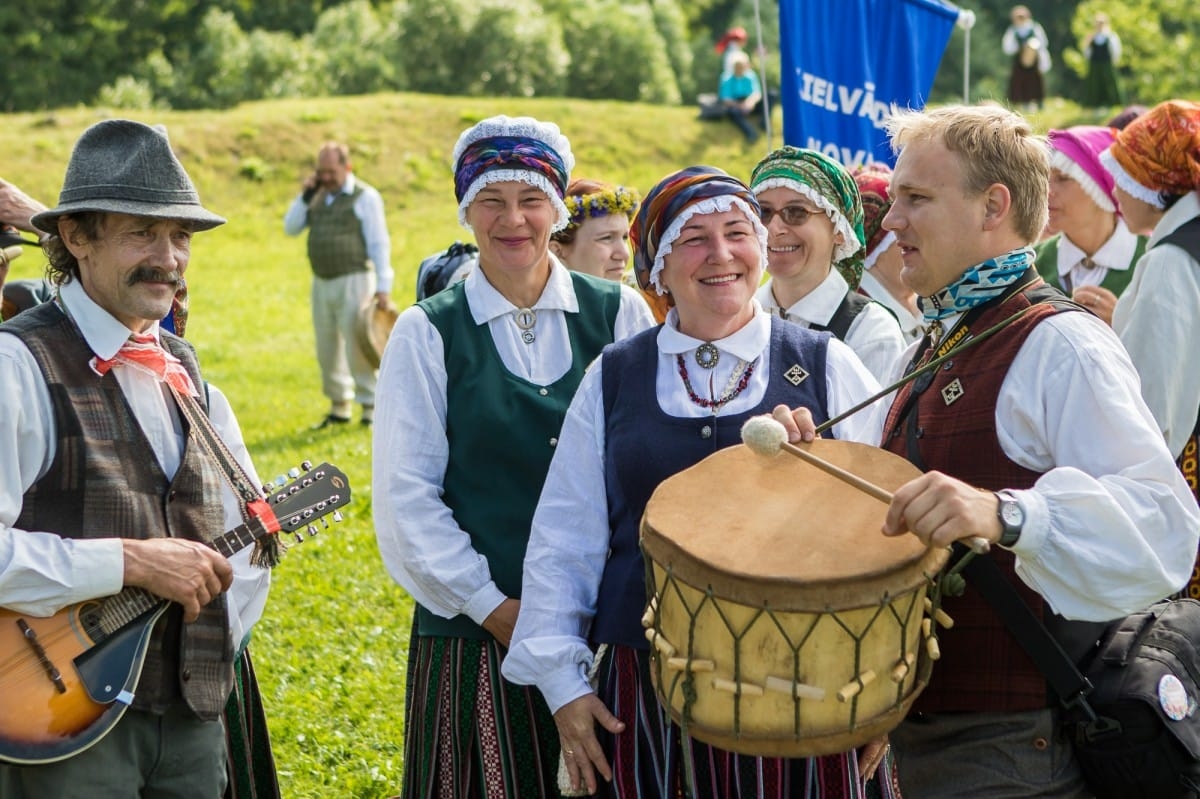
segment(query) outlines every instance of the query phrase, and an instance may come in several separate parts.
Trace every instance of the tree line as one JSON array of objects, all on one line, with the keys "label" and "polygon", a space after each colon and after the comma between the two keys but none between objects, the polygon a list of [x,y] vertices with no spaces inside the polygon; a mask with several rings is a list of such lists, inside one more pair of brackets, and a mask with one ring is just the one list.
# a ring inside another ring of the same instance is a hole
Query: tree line
[{"label": "tree line", "polygon": [[[146,109],[224,108],[249,100],[396,91],[498,96],[563,96],[672,104],[692,102],[697,92],[714,91],[719,66],[712,44],[731,24],[743,25],[755,39],[754,0],[40,0],[11,0],[0,5],[5,71],[0,87],[0,110],[21,111],[85,105]],[[1048,77],[1049,93],[1069,96],[1079,88],[1083,67],[1078,45],[1096,11],[1105,10],[1125,45],[1124,74],[1132,102],[1196,95],[1200,72],[1189,68],[1193,43],[1200,37],[1200,16],[1181,0],[1049,0],[1026,3],[1048,32],[1057,64]],[[977,24],[971,35],[972,100],[1003,97],[1008,67],[998,45],[1012,3],[1007,0],[979,0],[959,4],[976,12]],[[961,97],[964,31],[957,30],[946,52],[932,95],[934,102]],[[760,0],[769,81],[778,77],[778,0]]]}]

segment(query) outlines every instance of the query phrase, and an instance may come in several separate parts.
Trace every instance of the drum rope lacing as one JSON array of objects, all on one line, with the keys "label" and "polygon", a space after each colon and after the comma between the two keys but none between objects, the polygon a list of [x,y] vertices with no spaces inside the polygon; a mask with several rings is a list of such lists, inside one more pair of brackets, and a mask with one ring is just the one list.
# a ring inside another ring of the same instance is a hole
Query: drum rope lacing
[{"label": "drum rope lacing", "polygon": [[[706,605],[710,605],[724,626],[732,642],[733,682],[740,689],[734,693],[732,734],[741,737],[741,690],[748,687],[741,682],[743,640],[765,616],[782,638],[791,654],[793,684],[801,683],[801,652],[823,618],[831,618],[854,643],[855,671],[859,676],[852,680],[860,690],[867,684],[862,678],[863,643],[886,609],[901,632],[900,640],[907,643],[911,623],[937,617],[944,591],[942,583],[946,576],[955,576],[964,564],[960,562],[940,579],[935,575],[924,574],[927,591],[911,589],[895,596],[886,591],[870,620],[857,631],[842,621],[832,608],[817,614],[796,641],[781,623],[773,610],[765,604],[740,625],[736,624],[722,608],[710,585],[702,592],[693,586],[687,586],[702,596],[693,607],[683,592],[671,566],[663,567],[663,584],[654,590],[643,623],[647,624],[652,656],[651,665],[656,671],[665,705],[670,708],[677,690],[682,703],[679,713],[679,725],[685,741],[690,737],[689,728],[693,719],[693,708],[699,697],[693,664],[705,661],[696,659],[693,644],[696,639],[696,626]],[[672,656],[662,651],[663,645],[675,652],[673,645],[664,644],[658,611],[660,598],[669,592],[674,595],[680,606],[688,612],[687,651],[682,653],[686,665],[682,668],[665,669],[664,664]],[[918,670],[917,679],[927,681],[931,658],[925,659],[913,652],[911,661],[904,646],[898,660],[915,665],[919,662],[926,664]],[[803,737],[800,702],[794,696],[792,737],[797,740]],[[850,701],[850,728],[855,729],[859,723],[857,694],[841,701]],[[908,672],[896,681],[896,704],[904,701]],[[647,584],[653,588],[656,584],[653,565],[647,560]],[[690,747],[684,745],[685,774],[690,774]],[[927,614],[916,608],[915,603],[929,599]],[[936,639],[936,625],[931,624],[924,637]],[[907,604],[897,607],[896,602],[905,598]],[[668,671],[677,672],[668,678]]]}]

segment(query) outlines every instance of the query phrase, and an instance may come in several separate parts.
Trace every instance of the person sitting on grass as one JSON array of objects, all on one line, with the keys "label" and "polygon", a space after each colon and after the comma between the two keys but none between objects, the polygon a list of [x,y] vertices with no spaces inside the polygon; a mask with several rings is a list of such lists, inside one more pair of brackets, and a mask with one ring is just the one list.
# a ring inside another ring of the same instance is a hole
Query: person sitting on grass
[{"label": "person sitting on grass", "polygon": [[718,93],[718,99],[726,115],[741,131],[749,143],[755,142],[761,133],[751,124],[751,118],[761,113],[762,93],[758,77],[752,68],[749,56],[743,52],[735,55],[732,62],[733,70],[732,74],[722,80]]}]

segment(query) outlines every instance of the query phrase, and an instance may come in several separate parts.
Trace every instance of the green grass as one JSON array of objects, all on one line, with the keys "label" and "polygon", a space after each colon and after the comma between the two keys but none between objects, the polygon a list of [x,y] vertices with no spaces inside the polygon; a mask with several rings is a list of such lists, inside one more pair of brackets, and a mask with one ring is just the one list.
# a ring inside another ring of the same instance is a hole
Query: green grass
[{"label": "green grass", "polygon": [[[577,161],[575,173],[647,189],[668,170],[707,162],[746,179],[765,147],[747,148],[732,124],[696,122],[694,109],[555,99],[486,99],[387,94],[370,96],[256,103],[221,112],[126,114],[141,121],[166,124],[175,149],[198,186],[204,205],[230,219],[229,225],[196,236],[188,279],[192,305],[187,337],[197,346],[206,377],[229,395],[262,479],[269,479],[305,459],[335,462],[350,476],[354,498],[345,522],[296,547],[275,572],[270,605],[254,633],[252,650],[265,701],[285,799],[390,796],[398,791],[403,765],[404,677],[412,601],[383,570],[371,524],[370,433],[356,424],[316,433],[307,429],[327,411],[320,389],[308,311],[309,271],[302,237],[285,238],[281,218],[324,139],[341,139],[350,143],[356,172],[379,189],[385,199],[397,278],[393,296],[402,307],[412,301],[416,267],[422,257],[466,235],[457,225],[449,154],[461,129],[492,114],[529,115],[557,122],[571,140]],[[73,142],[86,126],[113,113],[95,109],[74,109],[45,114],[5,114],[0,137],[5,166],[1,176],[53,206]],[[1033,120],[1039,129],[1093,121],[1070,104],[1055,102]],[[13,265],[12,278],[41,276],[41,254],[30,251]]]}]

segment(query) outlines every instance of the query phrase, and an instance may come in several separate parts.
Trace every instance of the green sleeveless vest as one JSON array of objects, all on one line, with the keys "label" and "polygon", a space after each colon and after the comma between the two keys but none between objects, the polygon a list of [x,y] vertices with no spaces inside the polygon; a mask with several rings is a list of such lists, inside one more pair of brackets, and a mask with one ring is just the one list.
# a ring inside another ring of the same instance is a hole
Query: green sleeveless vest
[{"label": "green sleeveless vest", "polygon": [[[462,282],[419,303],[442,338],[448,387],[446,429],[450,455],[443,484],[443,499],[461,528],[470,535],[473,548],[487,560],[493,581],[507,597],[520,598],[522,568],[535,509],[566,412],[587,366],[613,338],[616,317],[620,306],[620,288],[617,283],[570,272],[580,312],[564,314],[572,351],[572,366],[562,378],[547,386],[535,385],[510,373],[504,366],[487,325],[477,325],[472,318]],[[464,614],[446,620],[417,605],[416,628],[419,635],[485,639],[491,636]]]},{"label": "green sleeveless vest", "polygon": [[[1061,291],[1065,291],[1060,281],[1057,261],[1058,245],[1062,233],[1053,236],[1035,245],[1036,267],[1043,280]],[[1136,263],[1145,252],[1147,239],[1143,236],[1137,236],[1137,244],[1128,269],[1122,270],[1109,269],[1100,285],[1119,297],[1131,281]]]}]

